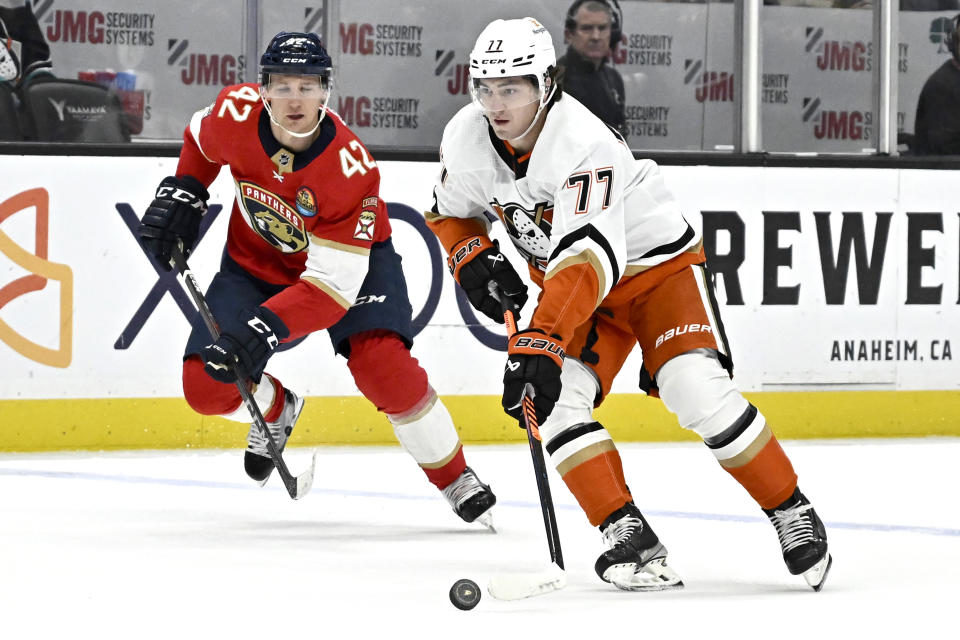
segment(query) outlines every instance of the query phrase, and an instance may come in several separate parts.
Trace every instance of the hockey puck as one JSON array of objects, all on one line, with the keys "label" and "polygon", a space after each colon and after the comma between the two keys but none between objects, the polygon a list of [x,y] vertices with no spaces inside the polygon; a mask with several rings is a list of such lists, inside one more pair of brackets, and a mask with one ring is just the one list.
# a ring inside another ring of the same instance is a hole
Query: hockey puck
[{"label": "hockey puck", "polygon": [[460,579],[454,583],[449,592],[449,597],[452,604],[459,609],[464,610],[471,610],[479,603],[481,596],[481,592],[479,587],[474,581],[467,579]]}]

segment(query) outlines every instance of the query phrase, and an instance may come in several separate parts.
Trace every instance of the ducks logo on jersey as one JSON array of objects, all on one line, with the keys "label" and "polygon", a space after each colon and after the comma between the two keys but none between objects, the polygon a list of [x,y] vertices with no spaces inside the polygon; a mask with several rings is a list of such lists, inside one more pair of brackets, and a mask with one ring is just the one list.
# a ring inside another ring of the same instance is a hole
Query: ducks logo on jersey
[{"label": "ducks logo on jersey", "polygon": [[537,203],[533,211],[527,210],[523,205],[511,202],[502,204],[495,199],[491,203],[492,208],[503,223],[515,246],[528,263],[541,271],[545,270],[549,256],[550,238],[552,227],[553,206],[546,202]]}]

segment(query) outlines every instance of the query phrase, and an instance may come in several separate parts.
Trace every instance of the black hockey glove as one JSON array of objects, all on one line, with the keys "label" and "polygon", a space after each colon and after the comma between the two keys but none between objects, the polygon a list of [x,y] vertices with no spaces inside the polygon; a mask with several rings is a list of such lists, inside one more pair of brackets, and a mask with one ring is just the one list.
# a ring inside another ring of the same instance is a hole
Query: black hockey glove
[{"label": "black hockey glove", "polygon": [[561,370],[565,353],[559,342],[538,329],[528,329],[514,334],[508,341],[508,356],[503,377],[504,387],[502,402],[505,412],[515,418],[524,426],[521,403],[525,384],[531,384],[534,392],[533,399],[538,426],[542,424],[552,412],[561,392]]},{"label": "black hockey glove", "polygon": [[528,298],[527,288],[516,271],[499,249],[499,245],[484,235],[472,237],[462,241],[453,247],[448,258],[448,267],[458,283],[463,289],[473,307],[496,322],[503,324],[503,314],[500,302],[491,295],[490,282],[496,283],[498,289],[512,298],[516,306],[515,317],[519,320],[519,312]]},{"label": "black hockey glove", "polygon": [[228,363],[237,362],[240,369],[240,375],[258,382],[269,358],[282,340],[289,336],[289,331],[281,319],[269,309],[261,306],[254,309],[245,309],[235,323],[222,331],[220,339],[204,348],[201,353],[205,366],[205,371],[216,380],[227,383],[234,382],[236,378]]},{"label": "black hockey glove", "polygon": [[170,261],[172,247],[180,242],[185,258],[189,256],[198,237],[201,218],[207,210],[208,191],[200,182],[188,174],[182,178],[171,176],[166,178],[160,183],[154,199],[144,214],[138,233],[145,248],[167,272],[171,269]]}]

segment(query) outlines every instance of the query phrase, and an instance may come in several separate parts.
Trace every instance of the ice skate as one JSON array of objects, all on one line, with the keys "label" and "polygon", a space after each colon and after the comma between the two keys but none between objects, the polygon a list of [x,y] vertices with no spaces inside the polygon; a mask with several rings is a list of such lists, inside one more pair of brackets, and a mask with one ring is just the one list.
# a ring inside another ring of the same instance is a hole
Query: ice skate
[{"label": "ice skate", "polygon": [[610,548],[599,557],[594,567],[599,577],[621,589],[631,591],[646,591],[683,588],[683,584],[678,574],[666,564],[667,551],[634,504],[629,503],[608,517],[600,527],[604,540]]},{"label": "ice skate", "polygon": [[452,483],[441,491],[457,515],[467,523],[478,522],[492,531],[496,531],[493,525],[491,509],[496,503],[496,497],[488,485],[483,484],[472,469],[468,465],[463,472]]},{"label": "ice skate", "polygon": [[774,509],[764,510],[777,532],[782,549],[784,562],[792,575],[802,575],[808,584],[816,591],[820,591],[832,565],[832,559],[828,551],[825,527],[808,500],[797,488],[789,499]]},{"label": "ice skate", "polygon": [[[269,455],[267,440],[262,434],[257,424],[252,423],[247,439],[248,445],[244,458],[244,467],[248,476],[263,486],[267,483],[275,465]],[[279,451],[282,453],[303,408],[304,400],[288,389],[284,389],[284,406],[280,416],[276,422],[266,423]]]}]

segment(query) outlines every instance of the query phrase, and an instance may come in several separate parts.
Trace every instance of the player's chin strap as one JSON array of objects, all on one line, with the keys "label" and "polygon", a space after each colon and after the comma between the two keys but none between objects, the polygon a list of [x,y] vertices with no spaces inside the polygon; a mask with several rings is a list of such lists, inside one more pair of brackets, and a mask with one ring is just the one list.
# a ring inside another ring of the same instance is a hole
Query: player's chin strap
[{"label": "player's chin strap", "polygon": [[521,139],[527,135],[533,129],[545,107],[549,104],[554,95],[556,88],[556,84],[554,83],[548,95],[541,102],[537,112],[531,123],[523,133],[515,138],[513,139]]},{"label": "player's chin strap", "polygon": [[308,132],[304,133],[299,133],[291,131],[279,123],[274,117],[269,102],[265,97],[261,87],[260,94],[261,100],[268,114],[271,123],[277,126],[287,134],[297,138],[306,138],[311,136],[317,131],[325,116],[327,109],[328,102],[330,98],[330,92],[328,92],[320,113],[317,124]]}]

